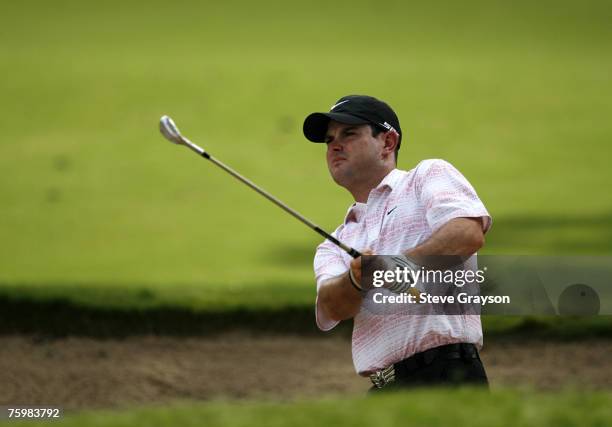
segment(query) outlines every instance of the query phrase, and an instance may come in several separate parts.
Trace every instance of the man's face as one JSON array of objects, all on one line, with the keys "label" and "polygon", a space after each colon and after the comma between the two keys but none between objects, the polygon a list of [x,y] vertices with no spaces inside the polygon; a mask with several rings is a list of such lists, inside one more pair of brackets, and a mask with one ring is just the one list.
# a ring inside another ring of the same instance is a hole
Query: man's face
[{"label": "man's face", "polygon": [[326,157],[329,170],[335,182],[343,187],[347,187],[363,181],[367,181],[368,174],[377,172],[384,163],[382,151],[384,144],[384,133],[380,133],[377,137],[373,137],[370,125],[348,125],[333,121],[330,121],[326,135],[327,153]]}]

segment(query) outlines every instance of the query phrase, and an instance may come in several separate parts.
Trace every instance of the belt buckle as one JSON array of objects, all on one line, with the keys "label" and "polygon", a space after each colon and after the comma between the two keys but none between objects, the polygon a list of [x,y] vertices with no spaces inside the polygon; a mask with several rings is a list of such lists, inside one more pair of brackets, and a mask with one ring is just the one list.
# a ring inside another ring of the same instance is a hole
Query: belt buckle
[{"label": "belt buckle", "polygon": [[395,381],[395,372],[394,365],[390,365],[390,366],[384,369],[377,371],[370,375],[370,379],[373,384],[379,389],[394,381]]}]

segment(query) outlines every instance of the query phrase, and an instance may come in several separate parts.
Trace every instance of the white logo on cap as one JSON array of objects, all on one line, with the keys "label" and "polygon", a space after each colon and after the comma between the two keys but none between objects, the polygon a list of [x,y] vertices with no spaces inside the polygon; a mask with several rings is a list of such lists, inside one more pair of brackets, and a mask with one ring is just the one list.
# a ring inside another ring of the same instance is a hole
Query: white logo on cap
[{"label": "white logo on cap", "polygon": [[331,107],[330,110],[331,111],[335,109],[337,107],[347,102],[349,102],[349,100],[346,100],[339,102]]},{"label": "white logo on cap", "polygon": [[385,128],[389,131],[394,131],[399,134],[395,128],[387,122],[385,121],[384,123],[380,123],[381,126]]}]

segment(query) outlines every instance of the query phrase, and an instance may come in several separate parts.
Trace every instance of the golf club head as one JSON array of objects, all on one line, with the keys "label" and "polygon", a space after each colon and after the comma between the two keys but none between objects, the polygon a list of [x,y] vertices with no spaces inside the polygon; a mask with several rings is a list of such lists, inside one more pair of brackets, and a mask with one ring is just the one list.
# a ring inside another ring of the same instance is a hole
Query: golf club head
[{"label": "golf club head", "polygon": [[172,119],[169,116],[165,115],[160,118],[160,131],[164,137],[173,143],[181,145],[183,144],[183,141],[180,132]]}]

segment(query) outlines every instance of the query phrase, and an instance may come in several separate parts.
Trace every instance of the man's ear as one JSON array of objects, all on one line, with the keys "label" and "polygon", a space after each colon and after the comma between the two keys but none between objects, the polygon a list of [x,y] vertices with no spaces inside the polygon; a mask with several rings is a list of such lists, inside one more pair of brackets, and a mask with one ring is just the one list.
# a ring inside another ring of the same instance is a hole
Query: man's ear
[{"label": "man's ear", "polygon": [[399,142],[399,135],[396,131],[392,129],[384,134],[384,142],[383,151],[385,154],[389,154],[394,155],[395,150]]}]

